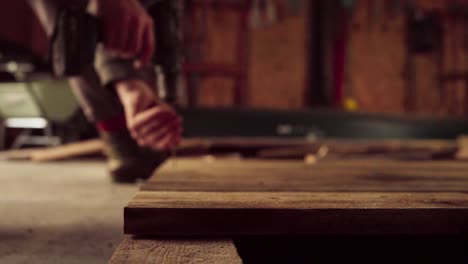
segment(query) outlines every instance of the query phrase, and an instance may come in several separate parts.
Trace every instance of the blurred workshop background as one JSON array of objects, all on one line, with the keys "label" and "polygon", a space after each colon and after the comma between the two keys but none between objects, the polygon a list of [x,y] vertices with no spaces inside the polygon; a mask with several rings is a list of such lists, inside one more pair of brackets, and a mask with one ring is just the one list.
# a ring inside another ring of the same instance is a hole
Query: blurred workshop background
[{"label": "blurred workshop background", "polygon": [[[200,167],[213,163],[214,155],[267,159],[273,159],[269,166],[284,158],[313,165],[326,156],[333,162],[341,158],[356,157],[363,159],[362,164],[370,164],[377,188],[405,186],[405,180],[417,187],[433,181],[436,190],[450,186],[454,189],[466,191],[464,162],[455,162],[468,159],[468,141],[466,137],[455,140],[468,132],[468,0],[179,0],[183,3],[182,24],[182,66],[175,93],[175,102],[184,118],[185,151],[181,146],[173,156],[191,155],[204,161]],[[1,0],[0,13],[0,215],[9,217],[0,217],[0,263],[102,263],[107,262],[122,239],[123,208],[137,191],[138,186],[111,184],[102,157],[103,147],[94,124],[88,123],[66,80],[54,77],[50,63],[49,41],[37,18],[25,0]],[[393,169],[366,160],[379,157],[399,166],[394,175],[387,174]],[[460,207],[467,208],[463,200],[447,201],[433,204]],[[429,243],[419,245],[428,259],[435,246]],[[28,161],[57,161],[76,156],[80,158],[61,163],[33,163]],[[448,162],[437,167],[425,166],[438,158]],[[396,243],[391,242],[382,260],[393,254]],[[426,161],[408,169],[408,161]],[[141,156],[130,154],[131,158],[139,166]],[[331,255],[339,255],[333,240]],[[421,177],[421,185],[407,170]],[[217,171],[222,175],[235,167]],[[362,166],[358,161],[353,168],[357,171]],[[350,139],[364,139],[359,145]],[[280,151],[263,152],[265,147]],[[80,159],[89,154],[94,155],[92,159]],[[355,241],[342,243],[342,249]],[[405,240],[410,249],[415,245]],[[132,172],[132,177],[143,177]]]},{"label": "blurred workshop background", "polygon": [[[320,1],[281,0],[227,1],[196,1],[187,0],[184,5],[183,72],[178,90],[178,104],[187,109],[247,109],[280,110],[288,112],[322,109],[336,110],[337,119],[347,110],[362,113],[389,114],[393,117],[423,116],[427,118],[454,118],[465,119],[468,113],[468,1],[395,0],[379,1],[364,0]],[[48,40],[38,21],[24,1],[9,1],[1,5],[12,5],[0,11],[0,112],[4,119],[3,128],[4,147],[21,145],[25,143],[53,144],[90,136],[92,129],[85,124],[79,109],[63,80],[51,80],[47,64]],[[29,133],[17,128],[45,128],[48,138],[24,139]],[[17,14],[25,12],[30,14],[19,19]],[[312,119],[306,117],[308,125],[314,127]],[[186,133],[191,134],[190,121]],[[270,117],[275,120],[275,110]],[[74,129],[68,129],[71,121]]]}]

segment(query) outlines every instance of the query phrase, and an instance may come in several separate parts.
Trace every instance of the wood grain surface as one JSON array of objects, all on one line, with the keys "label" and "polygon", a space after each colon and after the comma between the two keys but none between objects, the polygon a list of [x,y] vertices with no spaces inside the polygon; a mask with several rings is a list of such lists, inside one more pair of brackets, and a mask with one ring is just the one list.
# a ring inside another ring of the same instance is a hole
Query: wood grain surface
[{"label": "wood grain surface", "polygon": [[146,235],[197,236],[282,235],[367,235],[397,234],[401,235],[444,234],[463,234],[468,232],[468,193],[345,193],[277,192],[139,192],[124,210],[124,230],[126,234]]},{"label": "wood grain surface", "polygon": [[109,262],[111,264],[127,264],[131,263],[146,264],[216,264],[220,263],[231,264],[238,264],[242,263],[240,258],[232,241],[228,239],[208,240],[192,239],[139,239],[129,236],[125,236],[124,240],[119,246]]},{"label": "wood grain surface", "polygon": [[219,158],[178,159],[169,161],[147,182],[124,209],[124,229],[126,234],[176,236],[210,236],[269,235],[389,235],[468,234],[468,163],[456,161],[408,161],[380,158],[366,158],[346,159],[326,158],[314,164],[307,164],[302,161],[281,161],[247,160],[236,158]]},{"label": "wood grain surface", "polygon": [[433,161],[429,162],[417,161],[402,161],[386,159],[341,159],[321,160],[315,164],[310,165],[300,161],[272,161],[232,159],[221,159],[200,158],[196,159],[182,159],[169,161],[143,186],[141,190],[152,191],[295,191],[310,191],[335,192],[339,191],[396,192],[408,191],[421,192],[468,191],[468,163],[453,161]]}]

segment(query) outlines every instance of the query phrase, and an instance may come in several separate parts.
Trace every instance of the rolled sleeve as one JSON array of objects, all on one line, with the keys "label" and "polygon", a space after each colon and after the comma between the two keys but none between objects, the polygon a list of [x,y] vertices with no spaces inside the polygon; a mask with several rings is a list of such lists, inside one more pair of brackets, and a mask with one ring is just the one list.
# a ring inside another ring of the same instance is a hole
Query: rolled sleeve
[{"label": "rolled sleeve", "polygon": [[152,65],[139,69],[135,69],[133,59],[127,59],[121,58],[107,51],[101,46],[100,46],[96,52],[95,67],[97,73],[99,77],[100,81],[103,86],[107,87],[117,82],[124,80],[132,80],[136,79],[145,81],[151,84],[155,84],[156,79],[156,75],[154,69]]}]

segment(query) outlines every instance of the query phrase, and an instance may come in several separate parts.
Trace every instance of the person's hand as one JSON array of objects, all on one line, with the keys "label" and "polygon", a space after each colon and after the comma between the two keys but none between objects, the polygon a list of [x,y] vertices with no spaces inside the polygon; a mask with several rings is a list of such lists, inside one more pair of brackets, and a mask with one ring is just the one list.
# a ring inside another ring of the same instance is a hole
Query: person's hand
[{"label": "person's hand", "polygon": [[166,104],[156,101],[154,96],[151,91],[149,86],[146,82],[138,80],[130,80],[128,81],[119,81],[116,85],[117,92],[124,107],[127,122],[127,126],[132,136],[140,146],[163,150],[168,150],[175,147],[180,143],[182,128],[182,120],[174,110]]},{"label": "person's hand", "polygon": [[104,38],[104,46],[108,49],[113,51],[125,57],[138,58],[137,65],[145,65],[150,62],[154,52],[155,46],[153,22],[150,16],[139,2],[138,0],[97,0],[97,15],[101,18],[102,22]]}]

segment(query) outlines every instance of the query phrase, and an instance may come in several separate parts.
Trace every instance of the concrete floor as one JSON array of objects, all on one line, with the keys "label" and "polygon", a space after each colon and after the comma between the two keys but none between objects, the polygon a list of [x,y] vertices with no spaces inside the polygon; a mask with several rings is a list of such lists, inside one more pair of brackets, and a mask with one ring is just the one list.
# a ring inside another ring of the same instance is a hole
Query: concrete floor
[{"label": "concrete floor", "polygon": [[137,191],[137,185],[119,185],[111,183],[105,170],[105,165],[103,161],[84,161],[38,164],[27,162],[14,162],[0,161],[0,263],[107,263],[122,238],[123,207]]}]

